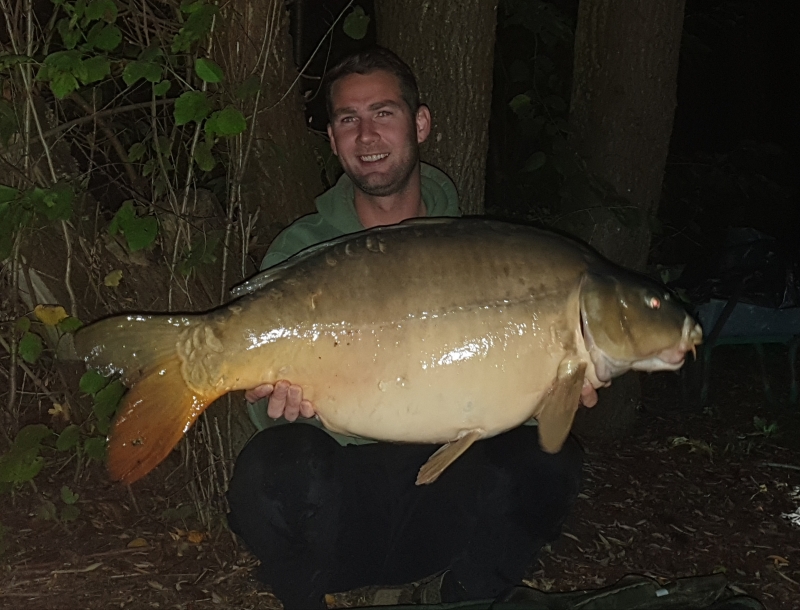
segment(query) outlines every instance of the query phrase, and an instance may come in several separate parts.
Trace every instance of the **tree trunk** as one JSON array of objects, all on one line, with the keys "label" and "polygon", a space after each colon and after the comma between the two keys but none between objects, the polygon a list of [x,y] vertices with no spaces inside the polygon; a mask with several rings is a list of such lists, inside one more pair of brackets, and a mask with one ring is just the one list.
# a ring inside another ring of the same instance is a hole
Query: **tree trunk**
[{"label": "tree trunk", "polygon": [[[575,55],[570,117],[572,147],[585,164],[584,179],[571,179],[559,226],[584,240],[612,261],[640,270],[646,266],[651,237],[649,220],[657,211],[675,111],[678,61],[685,0],[584,0],[580,3],[575,41]],[[640,392],[638,380],[633,373],[614,381],[615,389],[600,392],[600,403],[592,410],[583,409],[576,423],[578,431],[616,435],[632,423]]]},{"label": "tree trunk", "polygon": [[315,139],[306,127],[302,100],[297,85],[298,72],[294,63],[289,28],[289,17],[283,0],[235,0],[225,8],[217,56],[230,80],[227,88],[232,93],[249,78],[263,78],[258,103],[257,121],[250,118],[256,103],[253,97],[244,102],[249,132],[253,133],[253,149],[244,171],[242,199],[245,209],[259,212],[255,245],[251,245],[250,254],[258,265],[269,244],[278,232],[300,216],[314,211],[314,198],[322,192],[321,167],[316,163],[315,148],[328,150],[327,142]]},{"label": "tree trunk", "polygon": [[377,0],[375,4],[378,43],[394,51],[410,65],[418,80],[422,101],[430,106],[433,117],[433,129],[427,143],[422,148],[423,159],[445,171],[454,181],[459,193],[462,211],[466,214],[481,214],[484,209],[485,171],[488,146],[488,124],[490,115],[497,0],[464,0],[460,2],[430,2],[426,0]]},{"label": "tree trunk", "polygon": [[[294,63],[289,32],[289,19],[283,0],[235,0],[223,10],[215,56],[227,75],[226,90],[232,94],[249,79],[261,79],[260,97],[251,96],[233,103],[240,104],[248,120],[248,130],[232,146],[229,180],[237,181],[236,170],[244,162],[241,172],[241,213],[245,218],[258,216],[247,249],[252,265],[242,273],[227,275],[227,285],[235,284],[244,275],[250,275],[256,271],[269,244],[279,231],[301,216],[314,211],[314,198],[322,192],[321,167],[316,163],[315,147],[328,148],[327,142],[314,139],[306,127],[302,100],[296,85],[298,72]],[[214,421],[214,428],[205,435],[203,442],[208,445],[218,435],[217,426],[223,431],[225,447],[214,447],[215,452],[234,458],[255,430],[247,414],[243,397],[237,393],[229,404],[226,397],[209,408],[206,428]],[[252,150],[244,159],[252,132]],[[238,268],[236,260],[231,266]],[[229,418],[226,409],[231,409]]]}]

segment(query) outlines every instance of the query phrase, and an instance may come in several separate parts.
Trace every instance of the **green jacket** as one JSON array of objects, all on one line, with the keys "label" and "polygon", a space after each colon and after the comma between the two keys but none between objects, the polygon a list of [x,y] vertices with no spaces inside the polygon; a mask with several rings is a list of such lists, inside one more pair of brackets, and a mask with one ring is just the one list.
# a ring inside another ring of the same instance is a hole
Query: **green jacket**
[{"label": "green jacket", "polygon": [[[279,234],[270,246],[261,264],[262,271],[284,261],[302,250],[328,240],[364,230],[355,210],[353,182],[344,173],[334,186],[315,200],[317,212],[300,218]],[[443,172],[429,165],[421,164],[421,189],[427,217],[460,217],[457,193],[454,184]],[[267,414],[266,400],[247,405],[250,419],[259,430],[275,425],[287,423],[283,417],[273,421]],[[360,444],[372,441],[328,432],[342,444]],[[321,426],[319,420],[298,418],[303,422]]]}]

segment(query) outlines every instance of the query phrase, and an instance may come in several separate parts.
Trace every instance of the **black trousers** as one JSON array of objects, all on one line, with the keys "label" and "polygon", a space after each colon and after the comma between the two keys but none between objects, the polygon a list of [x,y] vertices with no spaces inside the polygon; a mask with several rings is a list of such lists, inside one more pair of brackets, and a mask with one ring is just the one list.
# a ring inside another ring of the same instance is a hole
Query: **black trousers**
[{"label": "black trousers", "polygon": [[524,426],[475,444],[429,486],[414,486],[417,471],[434,451],[436,446],[381,443],[343,447],[317,427],[298,424],[273,427],[255,435],[238,457],[228,493],[230,527],[262,562],[259,576],[288,608],[324,608],[323,595],[364,586],[406,584],[447,569],[460,586],[461,599],[489,599],[518,583],[542,546],[556,537],[580,489],[583,452],[571,436],[559,454],[549,455],[539,448],[537,427]]}]

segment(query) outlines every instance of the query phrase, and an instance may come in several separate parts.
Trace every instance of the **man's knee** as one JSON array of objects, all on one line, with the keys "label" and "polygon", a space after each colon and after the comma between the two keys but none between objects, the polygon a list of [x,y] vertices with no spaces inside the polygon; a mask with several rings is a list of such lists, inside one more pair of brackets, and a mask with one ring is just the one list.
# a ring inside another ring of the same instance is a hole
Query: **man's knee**
[{"label": "man's knee", "polygon": [[332,481],[338,445],[331,437],[318,428],[303,424],[295,424],[271,428],[258,433],[243,449],[236,461],[228,492],[231,530],[247,539],[245,529],[273,527],[283,530],[289,529],[311,508],[332,500],[331,496],[335,491]]}]

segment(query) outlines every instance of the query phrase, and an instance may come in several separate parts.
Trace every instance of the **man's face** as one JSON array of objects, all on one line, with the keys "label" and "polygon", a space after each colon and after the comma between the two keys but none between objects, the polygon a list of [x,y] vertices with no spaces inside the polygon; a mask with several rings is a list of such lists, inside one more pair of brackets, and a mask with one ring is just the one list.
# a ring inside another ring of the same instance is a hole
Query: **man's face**
[{"label": "man's face", "polygon": [[376,71],[368,74],[350,74],[337,81],[332,88],[332,117],[328,129],[332,150],[338,157],[345,171],[359,189],[371,196],[387,196],[403,191],[419,160],[418,146],[428,135],[430,128],[430,113],[423,105],[414,115],[402,98],[399,83],[395,76],[385,71]]}]

